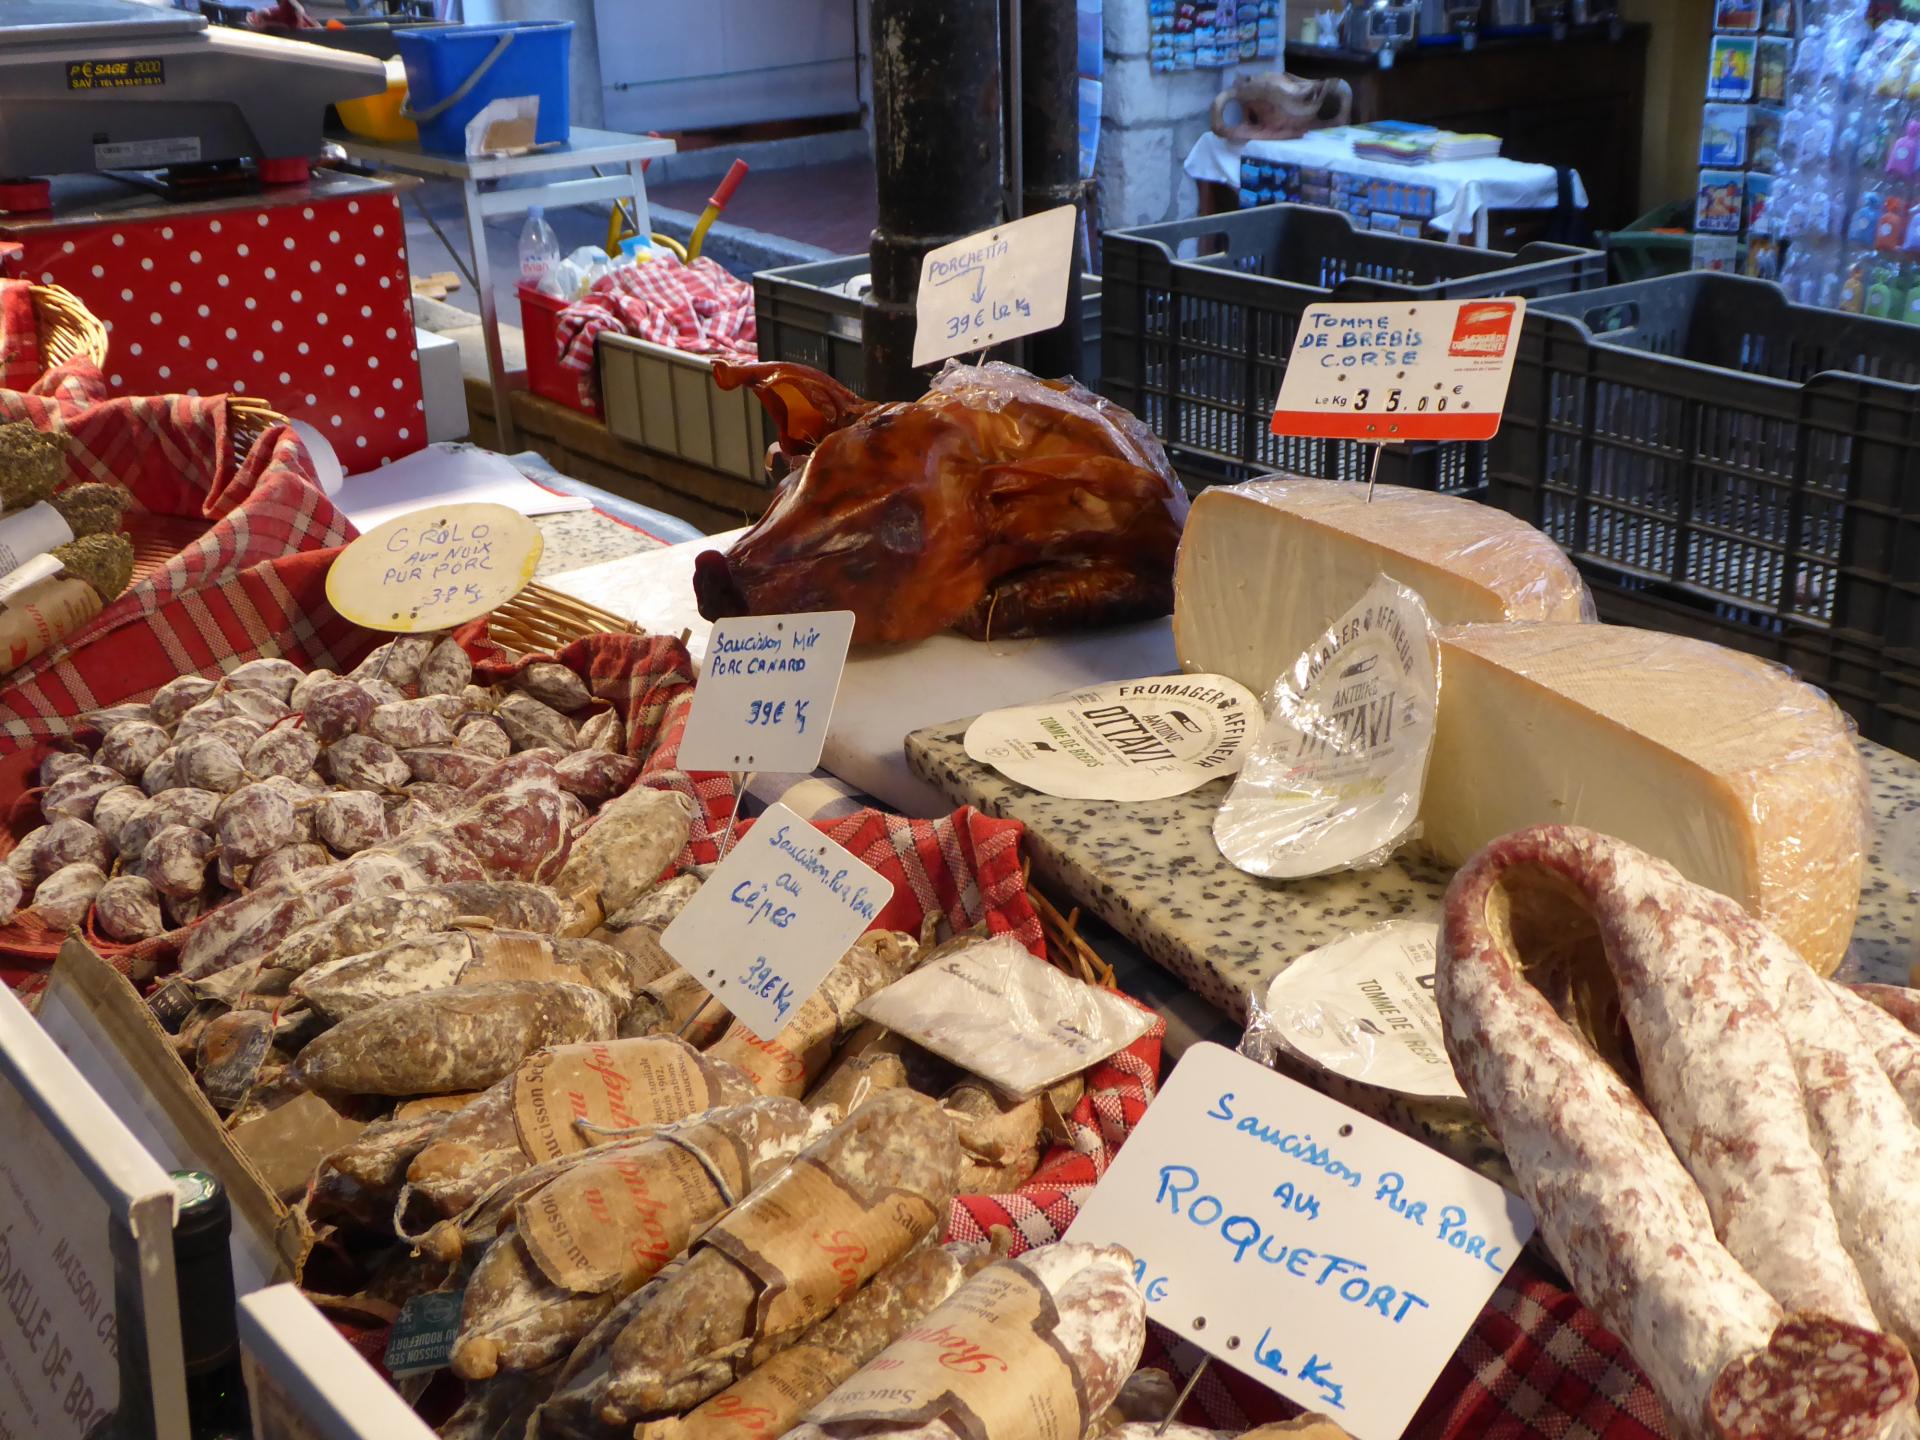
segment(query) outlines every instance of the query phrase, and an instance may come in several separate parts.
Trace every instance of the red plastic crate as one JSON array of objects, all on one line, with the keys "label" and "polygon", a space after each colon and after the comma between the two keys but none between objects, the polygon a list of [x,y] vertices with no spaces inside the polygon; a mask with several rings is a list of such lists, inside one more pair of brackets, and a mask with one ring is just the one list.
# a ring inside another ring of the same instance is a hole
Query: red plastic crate
[{"label": "red plastic crate", "polygon": [[566,302],[524,284],[518,286],[529,388],[536,394],[597,418],[602,413],[599,400],[597,368],[581,375],[561,365],[557,322]]}]

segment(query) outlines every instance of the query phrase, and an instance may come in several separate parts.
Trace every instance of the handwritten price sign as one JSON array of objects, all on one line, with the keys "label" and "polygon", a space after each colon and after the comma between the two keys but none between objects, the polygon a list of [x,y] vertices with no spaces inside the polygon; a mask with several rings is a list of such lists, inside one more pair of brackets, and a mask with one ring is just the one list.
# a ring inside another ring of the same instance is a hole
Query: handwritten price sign
[{"label": "handwritten price sign", "polygon": [[1525,310],[1523,298],[1468,301],[1315,305],[1303,315],[1270,426],[1274,434],[1391,443],[1422,441],[1486,441],[1498,432],[1509,389]]},{"label": "handwritten price sign", "polygon": [[1124,1244],[1132,1254],[1151,1317],[1223,1362],[1309,1408],[1327,1413],[1360,1440],[1398,1440],[1446,1361],[1532,1233],[1534,1221],[1524,1202],[1419,1143],[1216,1044],[1190,1049],[1068,1232],[1072,1242]]},{"label": "handwritten price sign", "polygon": [[543,538],[531,520],[506,507],[487,503],[432,506],[396,518],[357,538],[335,561],[327,576],[327,599],[341,615],[368,628],[397,633],[421,633],[445,629],[489,613],[529,585],[542,553]]},{"label": "handwritten price sign", "polygon": [[806,773],[818,766],[841,680],[854,624],[852,611],[836,611],[723,620],[713,627],[680,754],[680,764],[688,770]]},{"label": "handwritten price sign", "polygon": [[1077,213],[1070,205],[998,226],[929,252],[923,262],[917,302],[917,327],[912,364],[922,366],[1057,327],[1064,320]]},{"label": "handwritten price sign", "polygon": [[662,947],[761,1039],[774,1038],[815,992],[830,969],[868,927],[893,896],[893,884],[781,804],[766,810],[662,935]]}]

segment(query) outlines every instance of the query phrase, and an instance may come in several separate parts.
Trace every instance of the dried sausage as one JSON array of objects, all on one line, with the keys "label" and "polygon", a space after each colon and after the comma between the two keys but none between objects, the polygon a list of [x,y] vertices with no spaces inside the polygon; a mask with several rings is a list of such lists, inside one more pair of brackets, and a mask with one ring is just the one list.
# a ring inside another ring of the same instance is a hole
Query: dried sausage
[{"label": "dried sausage", "polygon": [[[1898,1341],[1854,1325],[1789,1316],[1719,1242],[1705,1201],[1652,1117],[1625,1083],[1571,1028],[1524,972],[1516,940],[1567,920],[1567,901],[1535,918],[1556,892],[1530,877],[1616,842],[1563,827],[1542,827],[1497,841],[1456,876],[1447,894],[1436,992],[1449,1056],[1467,1094],[1502,1146],[1548,1246],[1580,1295],[1628,1345],[1668,1410],[1688,1432],[1726,1436],[1876,1435],[1913,1404],[1916,1382],[1911,1361]],[[1820,1365],[1805,1365],[1809,1326],[1828,1350]],[[1793,1423],[1795,1415],[1846,1424],[1819,1431]]]},{"label": "dried sausage", "polygon": [[[935,1214],[944,1215],[958,1173],[959,1147],[953,1126],[932,1100],[907,1090],[883,1094],[806,1150],[793,1165],[712,1228],[683,1265],[632,1318],[611,1348],[612,1368],[599,1415],[613,1426],[688,1407],[714,1394],[792,1340],[932,1231]],[[846,1222],[860,1237],[834,1264],[825,1263],[800,1218],[814,1212],[822,1187],[851,1201],[860,1218]]]},{"label": "dried sausage", "polygon": [[616,1014],[606,996],[588,987],[565,983],[505,982],[409,995],[353,1016],[310,1042],[296,1058],[296,1076],[309,1087],[333,1092],[411,1096],[481,1089],[512,1073],[522,1060],[542,1047],[613,1038]]}]

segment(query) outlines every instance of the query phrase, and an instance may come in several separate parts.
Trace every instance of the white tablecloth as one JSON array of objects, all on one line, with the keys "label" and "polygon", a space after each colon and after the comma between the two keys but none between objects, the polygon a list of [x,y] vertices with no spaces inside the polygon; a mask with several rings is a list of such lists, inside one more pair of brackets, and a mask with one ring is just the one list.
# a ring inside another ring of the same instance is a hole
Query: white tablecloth
[{"label": "white tablecloth", "polygon": [[[1479,245],[1487,244],[1487,211],[1494,209],[1552,209],[1559,201],[1555,168],[1498,157],[1411,165],[1357,157],[1353,154],[1351,129],[1316,131],[1298,140],[1233,143],[1211,132],[1202,135],[1185,160],[1185,171],[1192,179],[1239,187],[1242,156],[1311,168],[1336,169],[1349,174],[1432,186],[1436,193],[1436,216],[1430,227],[1455,239],[1471,234]],[[1584,208],[1589,200],[1577,173],[1572,184],[1574,202]]]}]

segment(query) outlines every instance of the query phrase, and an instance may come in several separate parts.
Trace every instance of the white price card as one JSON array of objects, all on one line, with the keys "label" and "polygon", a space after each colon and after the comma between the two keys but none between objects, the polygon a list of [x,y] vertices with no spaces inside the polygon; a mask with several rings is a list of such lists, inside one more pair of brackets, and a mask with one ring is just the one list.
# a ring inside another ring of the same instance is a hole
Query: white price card
[{"label": "white price card", "polygon": [[1072,1242],[1122,1244],[1132,1252],[1151,1318],[1223,1362],[1308,1408],[1328,1414],[1359,1440],[1397,1440],[1502,1276],[1518,1258],[1534,1227],[1529,1207],[1502,1188],[1381,1124],[1218,1045],[1202,1044],[1189,1049],[1068,1232]]},{"label": "white price card", "polygon": [[1270,425],[1275,435],[1346,439],[1382,443],[1489,440],[1498,432],[1509,389],[1527,302],[1517,297],[1479,300],[1314,305],[1302,316]]},{"label": "white price card", "polygon": [[0,1184],[0,1435],[43,1440],[81,1440],[104,1434],[176,1436],[188,1433],[183,1352],[172,1245],[176,1192],[172,1180],[5,987],[0,985]]},{"label": "white price card", "polygon": [[996,226],[929,252],[924,258],[919,285],[913,365],[919,367],[1057,327],[1064,319],[1077,219],[1076,207],[1065,206]]},{"label": "white price card", "polygon": [[776,1036],[809,1000],[832,967],[873,923],[893,896],[893,884],[784,806],[776,804],[763,813],[661,936],[662,947],[758,1037]]},{"label": "white price card", "polygon": [[845,665],[855,620],[851,610],[726,619],[713,625],[679,756],[680,767],[689,771],[755,771],[792,774],[811,772],[819,763]]},{"label": "white price card", "polygon": [[383,1440],[433,1440],[433,1434],[385,1379],[378,1374],[294,1285],[282,1284],[247,1295],[238,1304],[243,1366],[257,1440],[359,1440],[376,1436]]},{"label": "white price card", "polygon": [[328,602],[346,618],[371,629],[411,634],[452,628],[498,608],[530,584],[542,553],[543,537],[532,521],[507,507],[493,504],[437,505],[398,516],[353,540],[331,565],[326,582]]},{"label": "white price card", "polygon": [[1042,794],[1072,799],[1153,800],[1182,795],[1237,772],[1262,728],[1264,718],[1257,697],[1235,681],[1219,675],[1193,674],[1121,682],[1073,692],[1038,703],[985,713],[969,724],[964,743],[969,757]]}]

